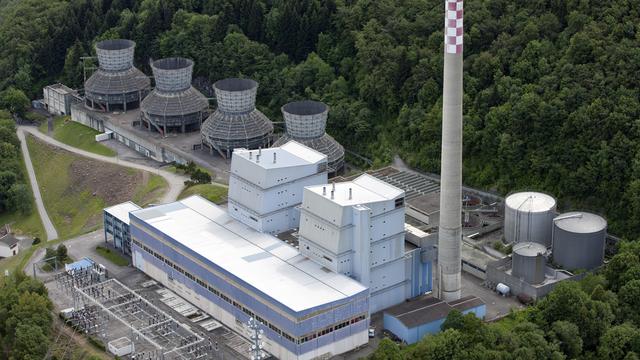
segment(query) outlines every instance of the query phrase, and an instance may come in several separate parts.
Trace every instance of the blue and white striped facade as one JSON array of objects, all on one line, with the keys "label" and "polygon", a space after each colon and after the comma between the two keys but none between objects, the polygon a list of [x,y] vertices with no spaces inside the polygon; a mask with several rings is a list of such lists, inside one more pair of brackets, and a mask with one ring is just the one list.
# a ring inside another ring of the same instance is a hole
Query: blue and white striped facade
[{"label": "blue and white striped facade", "polygon": [[326,269],[300,254],[293,248],[269,235],[260,233],[230,218],[224,210],[201,198],[194,196],[178,202],[130,212],[131,246],[133,265],[240,334],[245,334],[244,324],[253,316],[262,323],[265,334],[265,350],[279,359],[310,359],[322,356],[332,356],[352,350],[368,342],[369,308],[369,290],[356,281]]}]

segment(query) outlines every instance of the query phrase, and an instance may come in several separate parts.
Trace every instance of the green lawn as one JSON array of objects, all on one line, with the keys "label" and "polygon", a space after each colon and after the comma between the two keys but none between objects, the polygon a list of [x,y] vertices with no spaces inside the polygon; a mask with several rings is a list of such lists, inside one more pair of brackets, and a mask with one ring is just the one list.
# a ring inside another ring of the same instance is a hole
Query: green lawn
[{"label": "green lawn", "polygon": [[[63,117],[57,117],[53,120],[54,124],[53,133],[51,134],[54,139],[71,146],[87,151],[101,155],[108,156],[115,156],[117,152],[95,141],[95,135],[100,134],[100,132],[91,128],[70,120],[70,117],[65,116]],[[48,125],[46,120],[40,124],[39,129],[42,132],[46,134],[48,131]]]},{"label": "green lawn", "polygon": [[97,246],[96,249],[97,253],[114,264],[118,266],[127,266],[130,262],[124,257],[118,253],[108,248],[101,246]]},{"label": "green lawn", "polygon": [[200,185],[195,185],[183,190],[177,199],[182,199],[192,195],[199,195],[209,200],[214,203],[218,204],[223,203],[226,199],[228,191],[228,187],[217,184],[202,184]]},{"label": "green lawn", "polygon": [[[142,173],[137,170],[127,169],[123,172],[122,167],[80,157],[69,152],[57,149],[37,140],[31,136],[27,136],[27,142],[45,206],[53,223],[56,228],[61,239],[73,237],[99,228],[102,224],[102,210],[106,207],[121,202],[129,200],[135,195],[142,203],[151,202],[162,193],[162,187],[166,186],[163,179],[158,179],[156,175],[150,174],[145,182],[139,181],[121,184],[123,175]],[[121,186],[126,188],[135,186],[133,194],[124,198],[122,194],[117,199],[109,201],[104,200],[114,192],[119,191]],[[79,159],[90,162],[90,167],[83,168],[84,173],[80,174],[71,172],[71,164],[76,164]],[[85,179],[92,179],[88,183]]]},{"label": "green lawn", "polygon": [[135,203],[143,207],[149,204],[157,201],[160,197],[168,188],[168,184],[162,176],[151,174],[149,179],[146,184],[141,184],[138,188],[132,200]]}]

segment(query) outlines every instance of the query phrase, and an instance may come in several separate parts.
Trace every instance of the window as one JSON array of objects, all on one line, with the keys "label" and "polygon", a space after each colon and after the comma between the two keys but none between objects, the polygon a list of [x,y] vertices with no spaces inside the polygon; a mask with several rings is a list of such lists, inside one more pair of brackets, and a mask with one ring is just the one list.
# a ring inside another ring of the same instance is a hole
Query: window
[{"label": "window", "polygon": [[398,208],[402,206],[404,206],[404,198],[399,198],[395,200],[395,207]]}]

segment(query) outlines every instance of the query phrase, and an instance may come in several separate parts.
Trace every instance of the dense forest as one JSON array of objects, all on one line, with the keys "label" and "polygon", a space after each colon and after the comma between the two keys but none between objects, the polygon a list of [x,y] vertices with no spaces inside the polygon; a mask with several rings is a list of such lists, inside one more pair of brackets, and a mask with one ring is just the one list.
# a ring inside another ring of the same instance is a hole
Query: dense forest
[{"label": "dense forest", "polygon": [[371,360],[523,360],[559,360],[563,359],[600,360],[640,360],[640,242],[630,242],[625,244],[601,274],[589,275],[580,282],[562,282],[545,298],[523,311],[515,312],[496,323],[486,324],[472,314],[463,316],[458,312],[451,312],[441,327],[443,331],[436,335],[426,337],[415,345],[402,348],[389,340],[383,340]]},{"label": "dense forest", "polygon": [[[94,41],[109,38],[129,38],[137,41],[136,64],[148,73],[148,59],[176,55],[194,58],[196,82],[206,92],[213,81],[230,76],[249,76],[260,82],[259,106],[272,120],[279,120],[279,107],[292,99],[311,98],[325,101],[331,108],[328,130],[350,150],[375,160],[377,165],[388,163],[396,153],[412,166],[430,172],[438,172],[440,143],[443,4],[441,0],[28,0],[3,2],[0,29],[0,90],[11,87],[24,91],[31,98],[37,97],[42,85],[58,80],[81,88],[83,76],[81,56],[92,54]],[[563,209],[586,209],[607,215],[611,232],[633,239],[640,228],[640,36],[640,2],[636,0],[597,1],[593,0],[470,0],[465,2],[465,78],[464,179],[466,184],[503,193],[525,189],[545,191],[557,196]]]}]

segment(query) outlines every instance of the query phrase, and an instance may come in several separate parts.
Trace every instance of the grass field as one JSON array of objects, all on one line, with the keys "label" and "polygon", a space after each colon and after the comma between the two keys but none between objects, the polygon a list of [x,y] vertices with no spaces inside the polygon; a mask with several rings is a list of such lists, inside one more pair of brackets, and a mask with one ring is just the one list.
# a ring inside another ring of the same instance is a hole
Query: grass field
[{"label": "grass field", "polygon": [[27,136],[27,142],[44,202],[50,217],[59,234],[61,239],[68,238],[97,229],[102,223],[102,208],[137,197],[143,204],[152,202],[162,193],[162,189],[167,186],[163,179],[151,174],[118,166],[84,158],[48,145],[37,140],[31,136]]},{"label": "grass field", "polygon": [[97,253],[114,264],[118,266],[127,266],[130,262],[124,257],[108,248],[101,246],[97,246],[96,249]]},{"label": "grass field", "polygon": [[[98,131],[91,128],[70,120],[68,116],[64,117],[56,117],[53,121],[54,125],[53,132],[51,135],[54,139],[71,146],[87,151],[101,155],[108,156],[115,156],[117,152],[95,141],[95,135],[100,134]],[[48,133],[48,125],[45,120],[39,127],[40,131],[46,134]]]},{"label": "grass field", "polygon": [[203,184],[199,185],[195,185],[185,189],[179,196],[178,199],[182,199],[192,195],[199,195],[209,200],[214,203],[218,204],[223,203],[226,199],[228,191],[228,187],[217,184]]}]

